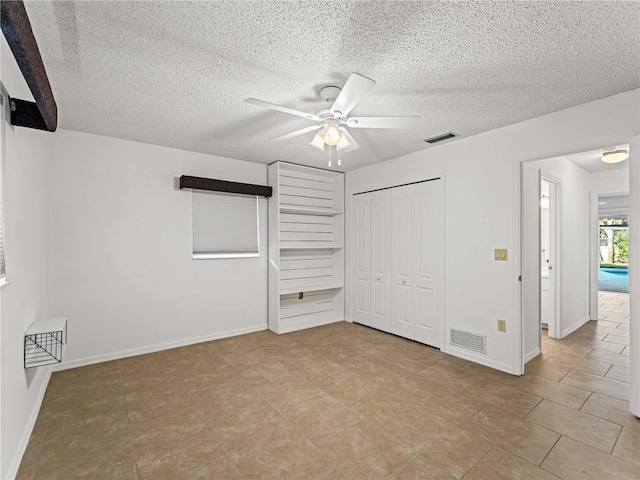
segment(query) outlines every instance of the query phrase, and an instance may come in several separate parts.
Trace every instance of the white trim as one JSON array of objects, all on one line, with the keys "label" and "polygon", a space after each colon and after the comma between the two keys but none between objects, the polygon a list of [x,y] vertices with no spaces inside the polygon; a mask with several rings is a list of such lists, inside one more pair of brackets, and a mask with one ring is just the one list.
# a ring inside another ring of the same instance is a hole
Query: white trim
[{"label": "white trim", "polygon": [[53,371],[60,371],[129,357],[157,352],[171,349],[235,336],[267,330],[269,325],[265,324],[234,330],[230,330],[214,334],[158,344],[150,346],[121,351],[113,353],[82,358],[70,361],[64,361],[53,366]]},{"label": "white trim", "polygon": [[12,460],[7,471],[7,479],[14,479],[18,472],[22,460],[39,414],[44,397],[51,377],[52,369],[48,368],[45,373],[45,377],[43,381],[37,397],[19,443],[17,447]]},{"label": "white trim", "polygon": [[463,349],[458,348],[450,345],[447,345],[440,350],[447,354],[489,367],[507,373],[517,375],[514,371],[511,365],[503,362],[492,360],[484,356],[478,355]]},{"label": "white trim", "polygon": [[195,260],[212,259],[219,259],[242,258],[255,258],[260,257],[260,252],[251,252],[249,253],[194,253],[191,258]]},{"label": "white trim", "polygon": [[525,355],[524,357],[524,361],[525,365],[527,363],[534,358],[541,354],[541,350],[540,347],[536,347]]},{"label": "white trim", "polygon": [[561,337],[559,338],[563,338],[572,333],[591,320],[590,315],[586,315],[586,316],[576,322],[570,326],[562,330]]},{"label": "white trim", "polygon": [[279,330],[279,334],[284,334],[296,331],[327,325],[334,323],[339,323],[345,320],[341,318],[337,318],[330,317],[330,318],[311,320],[306,320],[300,321],[293,323],[288,323],[283,327],[281,326]]}]

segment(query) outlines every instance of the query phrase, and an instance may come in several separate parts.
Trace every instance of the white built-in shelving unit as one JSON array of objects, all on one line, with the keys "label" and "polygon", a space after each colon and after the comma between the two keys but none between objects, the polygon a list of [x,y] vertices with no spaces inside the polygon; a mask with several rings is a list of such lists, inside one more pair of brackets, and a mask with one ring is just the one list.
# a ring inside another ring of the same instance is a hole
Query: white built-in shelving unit
[{"label": "white built-in shelving unit", "polygon": [[273,190],[273,195],[269,200],[269,329],[280,334],[344,320],[344,175],[340,173],[282,162],[275,162],[268,167],[269,183]]}]

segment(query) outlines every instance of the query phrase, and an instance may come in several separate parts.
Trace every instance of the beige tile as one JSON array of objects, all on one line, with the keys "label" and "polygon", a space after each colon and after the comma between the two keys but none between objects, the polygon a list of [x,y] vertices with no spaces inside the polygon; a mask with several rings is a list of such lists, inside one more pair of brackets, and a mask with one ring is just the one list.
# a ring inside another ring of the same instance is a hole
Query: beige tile
[{"label": "beige tile", "polygon": [[538,466],[559,438],[558,434],[540,426],[528,422],[495,407],[488,406],[464,424],[463,428],[512,453]]},{"label": "beige tile", "polygon": [[604,376],[611,366],[611,363],[603,362],[587,357],[583,357],[567,354],[557,354],[551,356],[547,362],[551,364],[560,366],[585,372]]},{"label": "beige tile", "polygon": [[464,480],[497,480],[501,479],[508,480],[553,480],[557,478],[538,467],[498,447],[493,447],[490,452],[486,455],[465,475]]},{"label": "beige tile", "polygon": [[374,382],[386,389],[401,393],[405,393],[409,394],[414,393],[428,386],[429,382],[424,376],[411,372],[395,365],[390,365],[373,376]]},{"label": "beige tile", "polygon": [[600,350],[593,350],[587,357],[601,361],[606,362],[620,366],[629,367],[629,356],[618,354],[611,352]]},{"label": "beige tile", "polygon": [[629,383],[630,376],[629,372],[629,368],[623,367],[616,365],[612,365],[611,369],[606,373],[605,377],[610,379],[615,380],[626,383]]},{"label": "beige tile", "polygon": [[405,425],[417,419],[423,412],[407,401],[409,394],[397,394],[391,391],[382,390],[362,399],[356,404],[352,406],[362,417],[388,432],[392,432],[396,429]]},{"label": "beige tile", "polygon": [[315,443],[321,451],[348,476],[354,478],[365,478],[369,479],[386,478],[397,472],[414,458],[409,448],[382,430],[367,422],[361,422],[346,429],[332,436],[321,439]]},{"label": "beige tile", "polygon": [[303,480],[318,478],[334,468],[330,461],[311,443],[296,431],[290,430],[271,438],[269,442],[258,443],[249,448],[230,452],[232,458],[244,478],[251,479],[274,478],[298,479]]},{"label": "beige tile", "polygon": [[443,470],[423,459],[419,457],[410,463],[399,472],[391,478],[393,480],[453,480],[454,478]]},{"label": "beige tile", "polygon": [[447,390],[445,390],[442,395],[432,395],[429,400],[424,402],[424,408],[449,421],[458,425],[461,425],[487,405],[484,402],[468,395],[464,392],[458,393],[452,393],[446,394]]},{"label": "beige tile", "polygon": [[161,457],[152,459],[148,458],[137,462],[137,472],[139,480],[149,480],[208,479],[212,478],[241,479],[242,476],[219,442],[202,442]]},{"label": "beige tile", "polygon": [[380,385],[376,384],[372,377],[362,377],[350,371],[347,371],[322,379],[318,381],[318,386],[323,390],[338,400],[350,406],[356,405],[361,399],[366,397],[381,389]]},{"label": "beige tile", "polygon": [[541,465],[543,469],[565,480],[583,480],[587,479],[600,480],[610,479],[623,480],[637,480],[640,475],[640,468],[603,452],[566,437],[562,437]]},{"label": "beige tile", "polygon": [[493,405],[505,411],[521,417],[527,415],[541,400],[541,398],[511,387],[491,382],[478,382],[461,393],[469,398]]},{"label": "beige tile", "polygon": [[137,415],[130,415],[131,436],[137,462],[148,462],[163,457],[180,449],[205,441],[215,441],[216,438],[204,415],[200,412],[192,410],[175,410],[163,416],[145,417]]},{"label": "beige tile", "polygon": [[594,392],[585,403],[580,410],[584,412],[610,421],[619,425],[628,427],[640,431],[640,420],[629,412],[629,405],[627,401],[619,400],[603,395]]},{"label": "beige tile", "polygon": [[620,323],[616,321],[612,321],[614,317],[613,316],[611,320],[608,319],[609,315],[608,313],[604,318],[606,319],[600,320],[598,322],[599,327],[600,326],[610,328],[617,328],[618,324]]},{"label": "beige tile", "polygon": [[234,365],[234,369],[245,379],[252,384],[259,384],[281,380],[295,372],[280,363],[272,362],[266,362],[247,365]]},{"label": "beige tile", "polygon": [[422,456],[425,460],[441,469],[456,478],[460,478],[481,458],[490,450],[492,444],[458,426],[451,423],[433,414],[425,414],[416,421],[396,431],[394,436],[412,449],[413,453]]},{"label": "beige tile", "polygon": [[61,457],[54,461],[37,465],[34,479],[51,480],[109,479],[128,480],[137,480],[136,470],[131,449],[127,448],[111,448],[93,452],[89,455],[86,451],[78,451],[73,455]]},{"label": "beige tile", "polygon": [[255,387],[265,399],[272,405],[277,408],[289,405],[294,405],[325,393],[320,389],[299,375],[292,375],[276,381],[265,383]]},{"label": "beige tile", "polygon": [[640,430],[636,430],[624,427],[613,451],[613,455],[637,466],[640,466]]},{"label": "beige tile", "polygon": [[349,408],[332,397],[327,394],[323,394],[301,403],[281,409],[282,414],[300,431],[308,438],[312,441],[319,437],[328,436],[333,435],[361,421],[362,417],[354,410]]},{"label": "beige tile", "polygon": [[514,377],[509,381],[508,385],[539,397],[545,398],[568,407],[578,409],[590,395],[589,391],[562,383],[553,381],[546,378],[533,375],[525,374],[524,376],[518,377]]},{"label": "beige tile", "polygon": [[576,371],[572,371],[561,380],[562,383],[599,393],[615,398],[628,401],[629,397],[629,385],[624,383],[595,375]]},{"label": "beige tile", "polygon": [[419,372],[422,375],[443,385],[454,389],[457,391],[461,391],[467,388],[483,379],[483,377],[476,372],[472,371],[468,371],[463,368],[448,365],[441,363],[437,363]]},{"label": "beige tile", "polygon": [[572,409],[549,401],[544,399],[526,418],[526,420],[566,436],[607,453],[611,452],[621,430],[621,426],[577,410]]},{"label": "beige tile", "polygon": [[546,362],[527,363],[525,366],[525,374],[531,374],[547,378],[551,380],[558,381],[562,379],[571,369],[571,368],[564,365],[558,365],[551,363],[547,360]]}]

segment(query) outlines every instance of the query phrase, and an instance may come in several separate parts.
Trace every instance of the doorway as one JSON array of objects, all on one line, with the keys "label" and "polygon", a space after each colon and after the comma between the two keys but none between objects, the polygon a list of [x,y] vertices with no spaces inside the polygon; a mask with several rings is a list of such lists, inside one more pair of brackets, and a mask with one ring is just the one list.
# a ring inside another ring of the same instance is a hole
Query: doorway
[{"label": "doorway", "polygon": [[560,252],[558,248],[560,241],[558,220],[560,216],[559,204],[561,184],[559,180],[541,174],[540,183],[540,240],[541,288],[540,297],[541,301],[540,320],[542,330],[542,337],[558,338],[557,321],[559,314],[558,290],[559,284],[558,280],[560,260]]}]

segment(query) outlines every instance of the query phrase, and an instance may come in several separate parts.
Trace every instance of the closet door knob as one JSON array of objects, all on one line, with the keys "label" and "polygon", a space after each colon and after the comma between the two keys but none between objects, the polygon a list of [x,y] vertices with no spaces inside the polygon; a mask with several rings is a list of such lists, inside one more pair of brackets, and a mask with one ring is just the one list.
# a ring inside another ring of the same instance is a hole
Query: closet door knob
[{"label": "closet door knob", "polygon": [[404,286],[406,284],[406,280],[403,280],[402,283]]},{"label": "closet door knob", "polygon": [[379,278],[378,276],[376,281],[380,282],[378,281],[380,281],[380,276]]}]

